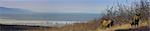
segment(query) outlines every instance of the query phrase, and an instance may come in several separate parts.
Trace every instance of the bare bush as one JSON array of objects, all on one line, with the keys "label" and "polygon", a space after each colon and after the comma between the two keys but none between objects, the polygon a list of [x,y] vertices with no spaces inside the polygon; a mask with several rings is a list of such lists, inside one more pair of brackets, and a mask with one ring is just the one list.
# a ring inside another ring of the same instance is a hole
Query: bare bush
[{"label": "bare bush", "polygon": [[130,6],[121,4],[118,4],[117,7],[113,7],[106,9],[107,13],[106,16],[110,19],[114,21],[117,21],[118,18],[115,18],[119,16],[123,17],[119,19],[123,19],[120,21],[132,21],[133,20],[132,17],[137,14],[140,14],[141,19],[144,20],[148,20],[148,17],[150,17],[150,0],[141,0],[137,2],[135,2],[135,4]]}]

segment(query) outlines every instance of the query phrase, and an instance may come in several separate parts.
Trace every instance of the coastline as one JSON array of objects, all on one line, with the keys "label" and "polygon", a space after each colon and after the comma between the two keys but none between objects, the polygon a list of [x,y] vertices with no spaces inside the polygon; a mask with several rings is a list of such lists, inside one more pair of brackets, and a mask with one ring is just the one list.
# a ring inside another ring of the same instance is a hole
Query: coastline
[{"label": "coastline", "polygon": [[27,20],[14,20],[4,19],[0,19],[0,21],[4,21],[2,22],[0,22],[0,24],[4,24],[13,25],[26,25],[39,26],[53,26],[51,27],[55,26],[59,26],[57,25],[61,26],[62,24],[62,26],[67,24],[80,23],[87,23],[87,21],[53,21],[41,20],[29,20],[31,21]]}]

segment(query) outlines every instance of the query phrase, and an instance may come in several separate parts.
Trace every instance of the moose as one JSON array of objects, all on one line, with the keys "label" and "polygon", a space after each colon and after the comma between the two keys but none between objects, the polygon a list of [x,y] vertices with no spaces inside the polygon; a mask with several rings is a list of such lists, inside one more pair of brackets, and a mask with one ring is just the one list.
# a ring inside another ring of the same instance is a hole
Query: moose
[{"label": "moose", "polygon": [[139,25],[140,17],[141,19],[140,14],[136,14],[133,18],[133,20],[131,24],[132,25],[137,25],[135,26]]}]

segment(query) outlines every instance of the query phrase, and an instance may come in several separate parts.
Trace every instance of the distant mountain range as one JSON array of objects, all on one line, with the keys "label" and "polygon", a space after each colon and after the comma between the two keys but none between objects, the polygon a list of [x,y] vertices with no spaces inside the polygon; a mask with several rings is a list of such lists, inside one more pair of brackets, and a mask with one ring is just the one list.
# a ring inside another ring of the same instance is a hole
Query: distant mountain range
[{"label": "distant mountain range", "polygon": [[28,10],[15,8],[12,8],[0,7],[0,19],[18,19],[16,20],[21,19],[22,21],[22,19],[26,20],[27,19],[34,19],[41,18],[43,16],[39,17],[41,16],[37,17],[39,16],[36,14],[39,14]]},{"label": "distant mountain range", "polygon": [[24,9],[12,8],[0,7],[0,14],[23,14],[30,13],[32,12]]},{"label": "distant mountain range", "polygon": [[0,19],[9,19],[22,20],[50,20],[54,21],[52,20],[56,21],[54,20],[61,21],[74,21],[87,20],[97,18],[101,16],[101,14],[89,14],[75,13],[43,13],[33,12],[29,10],[21,9],[16,8],[12,8],[0,7]]}]

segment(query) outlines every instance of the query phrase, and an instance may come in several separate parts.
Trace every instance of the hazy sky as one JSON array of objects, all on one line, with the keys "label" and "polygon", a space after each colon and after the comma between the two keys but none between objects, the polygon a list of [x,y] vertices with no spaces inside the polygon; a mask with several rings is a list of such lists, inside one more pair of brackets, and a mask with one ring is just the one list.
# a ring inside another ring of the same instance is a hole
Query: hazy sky
[{"label": "hazy sky", "polygon": [[[30,10],[36,12],[51,13],[101,13],[105,11],[103,10],[107,7],[112,5],[117,2],[123,3],[128,2],[125,0],[0,0],[0,7],[16,8],[17,8]],[[131,1],[132,0],[130,0],[127,1]]]}]

